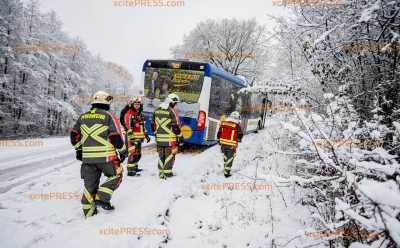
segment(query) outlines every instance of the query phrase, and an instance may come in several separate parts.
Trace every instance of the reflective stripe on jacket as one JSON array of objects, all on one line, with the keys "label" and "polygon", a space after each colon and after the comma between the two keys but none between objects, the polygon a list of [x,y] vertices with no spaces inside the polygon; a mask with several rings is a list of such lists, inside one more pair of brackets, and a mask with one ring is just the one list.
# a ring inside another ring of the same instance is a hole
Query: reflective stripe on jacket
[{"label": "reflective stripe on jacket", "polygon": [[106,163],[118,159],[117,150],[121,152],[125,150],[124,139],[122,133],[122,128],[118,119],[112,113],[102,109],[92,108],[91,110],[81,115],[71,131],[71,141],[75,149],[82,149],[82,158],[84,163]]},{"label": "reflective stripe on jacket", "polygon": [[178,138],[181,134],[180,128],[178,122],[179,124],[179,118],[176,113],[170,108],[167,109],[157,108],[153,114],[153,119],[155,130],[155,135],[156,141],[158,146],[172,146],[176,143]]},{"label": "reflective stripe on jacket", "polygon": [[231,121],[222,121],[220,125],[220,128],[218,132],[218,136],[220,144],[233,147],[237,147],[238,143],[241,139],[243,135],[241,128],[239,124]]},{"label": "reflective stripe on jacket", "polygon": [[143,114],[131,109],[129,109],[125,114],[123,120],[124,118],[124,123],[125,127],[126,127],[132,131],[134,139],[144,140],[145,138],[145,133],[146,133],[144,125],[145,125],[144,118]]},{"label": "reflective stripe on jacket", "polygon": [[143,114],[140,113],[140,115],[138,112],[134,111],[132,116],[131,117],[131,121],[130,126],[133,133],[135,139],[141,139],[141,140],[145,139],[145,129],[144,124],[145,126],[144,118]]}]

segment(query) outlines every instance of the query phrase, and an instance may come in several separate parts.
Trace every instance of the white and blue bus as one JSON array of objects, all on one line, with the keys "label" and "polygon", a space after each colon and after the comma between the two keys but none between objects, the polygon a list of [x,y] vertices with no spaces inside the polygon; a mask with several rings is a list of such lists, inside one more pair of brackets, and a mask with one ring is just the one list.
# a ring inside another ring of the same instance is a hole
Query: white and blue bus
[{"label": "white and blue bus", "polygon": [[144,113],[146,121],[146,129],[150,135],[153,135],[151,128],[152,114],[157,107],[165,100],[169,93],[175,93],[180,97],[181,101],[176,108],[179,114],[184,142],[187,143],[203,145],[211,145],[217,143],[217,132],[219,128],[220,120],[228,116],[232,111],[238,111],[241,115],[241,124],[245,133],[253,132],[264,127],[266,107],[267,102],[266,95],[259,94],[241,90],[248,87],[247,83],[241,78],[233,75],[211,64],[207,63],[179,60],[148,60],[143,64],[142,77],[142,83],[144,99]]}]

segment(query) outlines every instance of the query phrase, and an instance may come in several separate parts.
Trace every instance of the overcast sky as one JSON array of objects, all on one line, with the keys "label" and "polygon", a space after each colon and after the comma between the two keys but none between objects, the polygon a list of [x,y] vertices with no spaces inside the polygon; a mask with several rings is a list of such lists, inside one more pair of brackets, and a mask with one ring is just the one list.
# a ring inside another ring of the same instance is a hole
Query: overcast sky
[{"label": "overcast sky", "polygon": [[64,30],[72,36],[79,36],[94,54],[98,54],[106,60],[118,63],[127,68],[134,75],[135,85],[140,79],[141,66],[147,58],[171,58],[170,48],[175,45],[181,43],[184,35],[188,33],[198,23],[209,18],[216,19],[230,18],[247,19],[256,18],[259,23],[271,26],[267,15],[283,15],[286,10],[281,7],[273,6],[272,0],[184,0],[184,7],[115,7],[112,0],[40,0],[42,10],[47,11],[51,9],[56,11],[64,25]]}]

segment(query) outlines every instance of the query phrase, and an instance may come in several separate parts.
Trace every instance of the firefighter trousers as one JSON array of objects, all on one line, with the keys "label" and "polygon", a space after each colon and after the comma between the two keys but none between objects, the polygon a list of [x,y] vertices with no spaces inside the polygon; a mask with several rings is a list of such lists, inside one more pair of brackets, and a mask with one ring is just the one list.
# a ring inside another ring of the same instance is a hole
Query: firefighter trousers
[{"label": "firefighter trousers", "polygon": [[229,175],[230,174],[233,163],[233,161],[236,155],[236,148],[234,147],[222,145],[221,148],[221,150],[224,156],[224,173],[225,175]]},{"label": "firefighter trousers", "polygon": [[[84,181],[84,190],[81,201],[85,217],[91,217],[95,212],[96,208],[95,204],[95,200],[109,203],[111,199],[113,193],[119,186],[122,180],[122,169],[120,165],[120,161],[116,160],[111,162],[105,163],[89,164],[83,163],[81,167],[81,177]],[[102,172],[107,178],[103,184],[99,185]]]},{"label": "firefighter trousers", "polygon": [[163,179],[164,179],[173,175],[172,171],[175,159],[175,156],[176,155],[172,154],[172,148],[167,146],[165,147],[161,146],[157,146],[157,151],[159,155],[158,167],[159,171],[159,177]]},{"label": "firefighter trousers", "polygon": [[128,156],[127,171],[129,172],[138,170],[138,162],[140,161],[141,157],[141,151],[142,141],[138,140],[136,141],[129,141],[128,146]]}]

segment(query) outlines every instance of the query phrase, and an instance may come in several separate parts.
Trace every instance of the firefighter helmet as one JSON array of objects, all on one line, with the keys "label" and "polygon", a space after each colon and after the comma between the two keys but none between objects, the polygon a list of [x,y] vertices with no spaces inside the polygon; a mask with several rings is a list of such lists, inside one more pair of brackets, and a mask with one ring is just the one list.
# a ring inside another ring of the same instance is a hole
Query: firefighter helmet
[{"label": "firefighter helmet", "polygon": [[236,120],[240,120],[240,116],[239,112],[235,111],[231,113],[229,117]]},{"label": "firefighter helmet", "polygon": [[137,103],[137,102],[142,104],[142,100],[141,97],[137,96],[133,96],[135,97],[130,98],[128,102],[130,104]]},{"label": "firefighter helmet", "polygon": [[178,95],[174,93],[172,93],[168,95],[167,100],[171,103],[176,103],[180,102],[180,99]]},{"label": "firefighter helmet", "polygon": [[109,93],[103,91],[99,91],[95,93],[91,102],[91,104],[103,104],[110,105],[113,99],[113,95],[112,97]]}]

